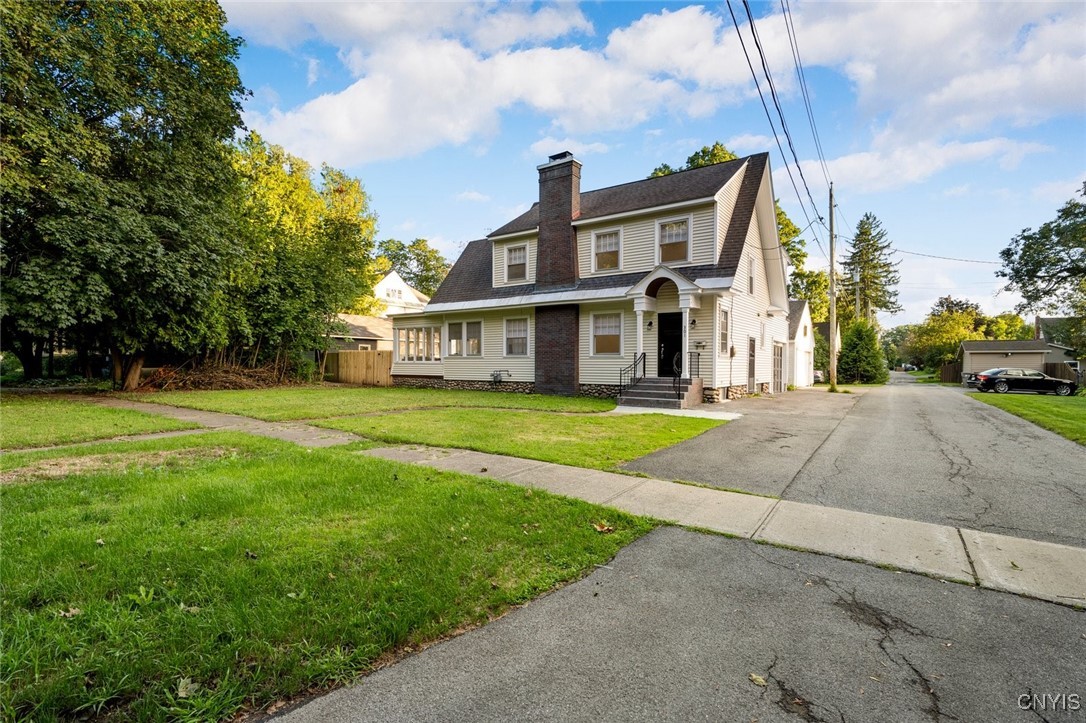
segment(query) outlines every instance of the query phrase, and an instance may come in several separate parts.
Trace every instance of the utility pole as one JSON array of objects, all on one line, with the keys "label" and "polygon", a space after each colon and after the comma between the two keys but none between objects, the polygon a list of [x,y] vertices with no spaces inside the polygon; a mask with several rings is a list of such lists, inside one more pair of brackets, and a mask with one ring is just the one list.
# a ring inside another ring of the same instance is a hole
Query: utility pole
[{"label": "utility pole", "polygon": [[[860,273],[858,268],[853,273],[853,281],[855,289],[855,306],[856,312],[855,316],[858,320],[860,317]],[[863,318],[867,321],[867,315],[865,314]]]},{"label": "utility pole", "polygon": [[829,320],[829,392],[837,392],[837,352],[836,329],[837,325],[836,304],[836,286],[834,258],[835,246],[833,185],[831,181],[829,189]]}]

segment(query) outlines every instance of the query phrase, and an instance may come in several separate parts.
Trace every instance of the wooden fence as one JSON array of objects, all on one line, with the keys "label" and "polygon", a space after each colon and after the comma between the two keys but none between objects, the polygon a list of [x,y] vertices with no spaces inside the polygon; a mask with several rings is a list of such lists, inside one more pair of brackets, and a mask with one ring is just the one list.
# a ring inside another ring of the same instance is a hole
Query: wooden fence
[{"label": "wooden fence", "polygon": [[953,383],[962,383],[962,375],[963,365],[961,361],[942,364],[940,371],[940,381],[944,383],[950,382]]},{"label": "wooden fence", "polygon": [[341,351],[328,353],[325,371],[326,375],[331,375],[332,381],[344,383],[386,387],[391,386],[392,350]]},{"label": "wooden fence", "polygon": [[1079,373],[1067,364],[1061,362],[1059,363],[1045,363],[1043,371],[1046,375],[1062,379],[1076,380],[1077,382],[1082,383],[1082,379]]}]

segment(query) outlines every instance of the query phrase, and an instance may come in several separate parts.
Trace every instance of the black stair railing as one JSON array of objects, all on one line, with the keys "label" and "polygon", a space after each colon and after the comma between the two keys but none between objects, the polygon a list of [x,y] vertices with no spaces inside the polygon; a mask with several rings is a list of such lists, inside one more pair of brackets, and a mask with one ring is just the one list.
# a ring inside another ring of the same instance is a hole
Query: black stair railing
[{"label": "black stair railing", "polygon": [[[682,395],[682,353],[676,353],[673,358],[672,366],[673,374],[673,379],[672,383],[674,392],[677,400],[681,399]],[[689,352],[689,356],[688,360],[690,377],[688,378],[700,377],[700,353],[696,352]]]},{"label": "black stair railing", "polygon": [[643,378],[645,375],[645,353],[639,353],[632,364],[620,370],[620,376],[619,393],[620,395]]}]

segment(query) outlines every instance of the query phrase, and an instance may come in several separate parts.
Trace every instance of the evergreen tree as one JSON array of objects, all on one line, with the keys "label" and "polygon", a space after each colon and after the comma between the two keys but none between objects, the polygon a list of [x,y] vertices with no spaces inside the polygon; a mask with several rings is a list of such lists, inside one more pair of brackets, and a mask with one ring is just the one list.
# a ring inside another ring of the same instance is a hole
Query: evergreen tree
[{"label": "evergreen tree", "polygon": [[856,297],[859,296],[859,307],[853,309],[855,319],[873,321],[875,312],[880,311],[896,313],[903,309],[897,301],[898,292],[895,287],[901,278],[897,268],[900,262],[891,261],[891,243],[887,238],[887,233],[873,214],[867,212],[859,222],[851,246],[851,251],[842,263],[843,287],[839,293],[847,296],[846,305],[856,306]]},{"label": "evergreen tree", "polygon": [[885,356],[880,346],[877,333],[874,325],[863,321],[856,321],[848,328],[842,340],[842,348],[837,363],[838,381],[858,383],[885,383],[889,377]]}]

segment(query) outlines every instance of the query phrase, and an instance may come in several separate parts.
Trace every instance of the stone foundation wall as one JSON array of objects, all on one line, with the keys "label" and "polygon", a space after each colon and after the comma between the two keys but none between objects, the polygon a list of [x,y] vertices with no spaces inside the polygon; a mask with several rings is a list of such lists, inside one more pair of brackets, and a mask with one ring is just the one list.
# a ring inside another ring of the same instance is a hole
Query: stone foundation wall
[{"label": "stone foundation wall", "polygon": [[535,385],[531,382],[524,382],[508,381],[496,382],[476,380],[452,380],[439,377],[399,375],[392,376],[393,386],[411,388],[434,389],[448,389],[478,391],[496,391],[531,394],[535,392]]},{"label": "stone foundation wall", "polygon": [[615,399],[619,394],[619,389],[618,385],[582,384],[580,387],[578,396],[605,399]]},{"label": "stone foundation wall", "polygon": [[707,387],[703,389],[702,399],[703,403],[721,403],[725,398],[726,388],[717,388]]},{"label": "stone foundation wall", "polygon": [[724,388],[726,399],[741,399],[747,397],[748,393],[746,385],[737,385]]},{"label": "stone foundation wall", "polygon": [[771,394],[770,390],[771,386],[770,383],[759,383],[759,392],[762,394]]}]

